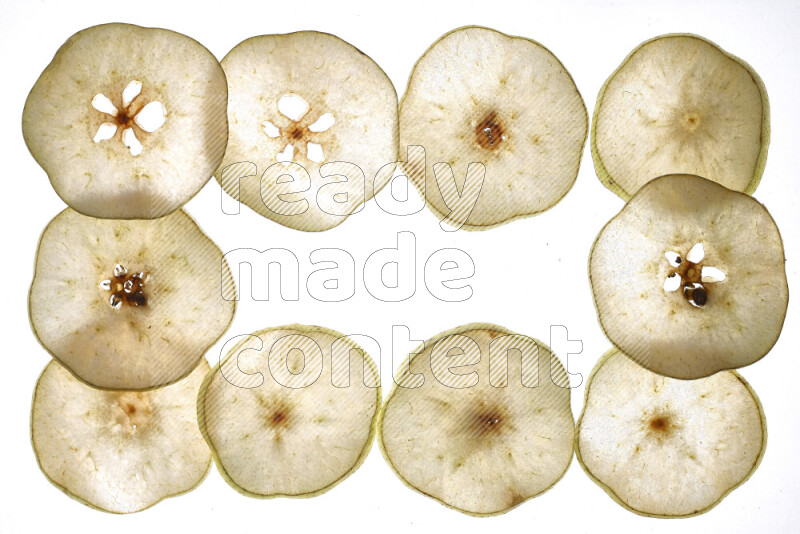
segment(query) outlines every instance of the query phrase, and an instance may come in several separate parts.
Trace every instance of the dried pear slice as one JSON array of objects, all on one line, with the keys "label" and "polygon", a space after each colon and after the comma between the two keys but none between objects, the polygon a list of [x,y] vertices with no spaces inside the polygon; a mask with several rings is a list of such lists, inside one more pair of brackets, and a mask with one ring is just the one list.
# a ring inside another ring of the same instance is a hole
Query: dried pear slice
[{"label": "dried pear slice", "polygon": [[[588,118],[584,103],[572,78],[556,57],[539,43],[525,38],[509,36],[487,28],[465,27],[450,32],[434,43],[416,63],[400,106],[400,146],[420,145],[425,149],[425,162],[411,157],[405,166],[406,173],[426,199],[429,208],[453,225],[469,230],[487,229],[522,217],[532,216],[550,208],[566,195],[576,179],[588,128]],[[481,167],[471,163],[481,163],[486,169],[480,193],[469,184],[480,182]],[[470,194],[480,194],[472,208]],[[453,176],[448,173],[439,163],[449,164]]]},{"label": "dried pear slice", "polygon": [[349,338],[335,331],[320,327],[295,324],[258,331],[239,342],[207,376],[198,394],[197,411],[201,431],[212,450],[217,467],[228,484],[243,495],[258,498],[287,497],[312,497],[326,492],[349,476],[361,465],[371,448],[381,393],[378,370],[369,355]]},{"label": "dried pear slice", "polygon": [[93,386],[108,389],[141,390],[164,386],[186,376],[195,368],[205,352],[226,330],[233,318],[235,307],[235,290],[232,276],[220,250],[182,209],[157,220],[115,220],[86,217],[68,208],[55,217],[47,226],[40,239],[29,300],[30,319],[35,335],[47,350],[81,380]]},{"label": "dried pear slice", "polygon": [[766,422],[759,399],[746,381],[735,371],[720,372],[710,377],[688,381],[662,377],[639,366],[616,349],[612,349],[598,362],[587,384],[585,406],[577,426],[576,449],[578,461],[590,477],[621,505],[638,514],[659,517],[684,517],[704,513],[714,507],[729,493],[747,480],[758,467],[766,447]]},{"label": "dried pear slice", "polygon": [[700,175],[734,190],[752,194],[758,185],[765,166],[770,135],[769,104],[765,86],[755,71],[744,61],[727,53],[710,41],[696,35],[672,34],[656,37],[638,46],[606,81],[599,94],[593,117],[591,146],[597,175],[606,187],[626,200],[651,179],[665,174],[680,173]]},{"label": "dried pear slice", "polygon": [[675,378],[692,379],[707,376],[721,370],[738,368],[757,361],[769,351],[780,335],[788,303],[788,292],[783,245],[777,226],[765,208],[750,196],[729,190],[714,182],[690,175],[668,175],[648,182],[602,230],[593,245],[589,265],[591,285],[600,323],[610,341],[648,370]]},{"label": "dried pear slice", "polygon": [[87,28],[69,38],[40,76],[28,96],[23,113],[23,134],[31,154],[47,173],[56,192],[72,208],[86,215],[105,218],[157,218],[176,210],[191,198],[207,182],[222,159],[227,139],[227,88],[224,74],[216,58],[200,44],[187,36],[167,30],[112,23]]},{"label": "dried pear slice", "polygon": [[377,176],[378,170],[398,159],[397,94],[389,78],[373,60],[355,47],[333,35],[312,31],[304,31],[282,35],[267,35],[250,38],[235,46],[221,62],[227,77],[229,90],[228,117],[231,130],[224,161],[215,174],[225,192],[263,216],[291,228],[307,231],[323,231],[340,224],[388,182],[392,169],[385,169]]},{"label": "dried pear slice", "polygon": [[209,367],[205,360],[185,379],[164,388],[146,392],[98,390],[82,383],[57,361],[51,361],[42,373],[35,390],[31,418],[32,443],[41,469],[51,482],[74,499],[94,508],[113,513],[128,513],[140,511],[156,504],[166,498],[193,491],[204,479],[211,465],[211,454],[198,429],[195,406],[196,393]]},{"label": "dried pear slice", "polygon": [[[463,513],[482,516],[503,513],[551,488],[566,472],[573,454],[574,422],[570,407],[569,379],[557,358],[539,341],[513,333],[496,325],[475,323],[444,332],[425,342],[401,368],[394,387],[384,405],[378,427],[378,442],[386,460],[402,481],[413,489]],[[424,383],[419,384],[419,374],[424,373]]]}]

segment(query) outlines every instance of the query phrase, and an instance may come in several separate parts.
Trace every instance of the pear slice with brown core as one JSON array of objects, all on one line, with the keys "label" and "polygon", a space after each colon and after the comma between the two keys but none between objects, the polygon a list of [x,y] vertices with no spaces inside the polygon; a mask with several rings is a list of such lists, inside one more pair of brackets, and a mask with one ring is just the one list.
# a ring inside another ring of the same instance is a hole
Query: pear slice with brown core
[{"label": "pear slice with brown core", "polygon": [[758,467],[766,447],[766,422],[758,397],[743,378],[734,371],[720,372],[710,377],[688,381],[666,378],[642,368],[616,349],[611,349],[596,365],[587,384],[585,403],[576,434],[576,451],[579,462],[590,477],[621,505],[638,514],[659,517],[684,517],[704,513],[718,504],[727,494],[747,480]]},{"label": "pear slice with brown core", "polygon": [[333,35],[312,31],[304,31],[283,35],[265,35],[247,39],[232,49],[221,62],[227,77],[229,91],[228,114],[230,137],[224,159],[215,175],[225,192],[263,216],[291,228],[307,231],[323,231],[338,225],[359,208],[388,182],[398,158],[397,95],[391,81],[375,62],[355,47]]},{"label": "pear slice with brown core", "polygon": [[258,331],[239,342],[207,376],[198,394],[197,409],[200,428],[213,453],[219,472],[232,487],[246,496],[260,498],[283,497],[311,497],[326,492],[352,474],[363,462],[372,444],[381,394],[378,370],[369,355],[349,338],[335,331],[315,326],[290,325]]},{"label": "pear slice with brown core", "polygon": [[224,74],[216,58],[199,43],[188,37],[168,30],[115,23],[91,27],[74,34],[59,50],[30,91],[23,113],[23,135],[32,155],[47,173],[56,192],[72,208],[84,214],[104,218],[157,218],[176,210],[191,198],[210,178],[222,159],[227,139],[227,88]]},{"label": "pear slice with brown core", "polygon": [[83,384],[58,362],[52,361],[45,369],[36,385],[31,416],[32,443],[41,469],[51,482],[73,498],[91,507],[114,513],[140,512],[164,499],[191,491],[201,483],[210,468],[211,454],[198,429],[195,406],[196,393],[209,367],[205,360],[186,378],[170,386],[147,392],[99,390]]},{"label": "pear slice with brown core", "polygon": [[674,378],[692,379],[707,376],[721,370],[738,368],[757,361],[771,349],[780,335],[788,303],[788,292],[783,245],[777,226],[765,208],[750,196],[729,190],[714,182],[690,175],[670,175],[655,179],[644,186],[602,230],[593,245],[589,263],[590,280],[600,324],[612,343],[647,369]]},{"label": "pear slice with brown core", "polygon": [[51,221],[41,236],[37,252],[34,277],[29,294],[29,314],[34,333],[45,348],[77,377],[92,386],[108,389],[142,390],[164,386],[186,376],[195,368],[205,352],[227,329],[234,316],[236,294],[232,277],[221,251],[182,209],[157,220],[112,220],[87,217],[67,208]]},{"label": "pear slice with brown core", "polygon": [[551,488],[566,472],[573,454],[574,421],[571,413],[569,381],[564,368],[546,345],[532,338],[513,333],[497,325],[474,323],[442,333],[427,341],[403,365],[395,379],[396,384],[383,406],[378,432],[378,441],[385,458],[396,473],[409,487],[463,513],[481,516],[503,513]]},{"label": "pear slice with brown core", "polygon": [[687,34],[672,34],[657,37],[642,44],[629,55],[605,83],[598,96],[592,124],[592,153],[598,178],[608,188],[626,201],[651,179],[670,173],[685,173],[703,176],[734,190],[752,194],[760,181],[765,165],[770,134],[768,97],[762,80],[748,64],[701,37]]},{"label": "pear slice with brown core", "polygon": [[[540,44],[525,38],[509,36],[487,28],[465,27],[450,32],[434,43],[416,63],[400,106],[400,145],[402,149],[415,144],[425,149],[425,160],[410,155],[404,169],[435,213],[452,225],[469,230],[480,230],[539,213],[555,205],[571,188],[576,178],[588,129],[588,119],[584,103],[569,73],[554,55]],[[485,172],[481,190],[477,188],[483,168]]]}]

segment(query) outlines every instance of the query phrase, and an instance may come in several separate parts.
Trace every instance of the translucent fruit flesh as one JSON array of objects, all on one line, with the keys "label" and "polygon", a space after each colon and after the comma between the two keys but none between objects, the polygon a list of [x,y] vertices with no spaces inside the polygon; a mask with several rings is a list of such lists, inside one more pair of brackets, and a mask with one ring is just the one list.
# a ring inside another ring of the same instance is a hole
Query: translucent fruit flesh
[{"label": "translucent fruit flesh", "polygon": [[[379,443],[386,459],[401,479],[412,488],[464,513],[475,515],[491,515],[505,512],[552,487],[566,471],[572,456],[574,423],[570,408],[570,393],[567,375],[555,356],[540,342],[489,324],[470,324],[441,334],[426,342],[424,348],[403,365],[396,377],[397,384],[384,404],[379,425]],[[424,373],[424,383],[420,384],[416,373]],[[447,376],[447,367],[461,367]]]}]

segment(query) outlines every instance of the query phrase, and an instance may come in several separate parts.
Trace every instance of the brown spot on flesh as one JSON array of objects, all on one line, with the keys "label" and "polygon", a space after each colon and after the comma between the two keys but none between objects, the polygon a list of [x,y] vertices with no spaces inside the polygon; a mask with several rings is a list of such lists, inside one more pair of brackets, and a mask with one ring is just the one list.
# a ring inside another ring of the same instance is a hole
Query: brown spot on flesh
[{"label": "brown spot on flesh", "polygon": [[124,432],[130,435],[145,428],[147,424],[150,420],[153,409],[149,401],[149,395],[145,392],[126,392],[117,393],[108,392],[112,411],[111,420],[112,424],[121,426]]},{"label": "brown spot on flesh", "polygon": [[659,432],[666,432],[669,426],[669,419],[665,416],[657,416],[650,419],[649,424],[649,428],[654,431]]},{"label": "brown spot on flesh", "polygon": [[516,506],[525,501],[525,497],[515,490],[510,488],[509,492],[508,503],[508,507],[511,508]]},{"label": "brown spot on flesh", "polygon": [[277,410],[279,411],[274,412],[270,420],[270,424],[274,426],[280,425],[285,422],[287,417],[286,413],[281,410]]},{"label": "brown spot on flesh", "polygon": [[506,411],[499,406],[485,401],[481,401],[468,410],[464,422],[467,435],[479,439],[485,439],[494,436],[500,435],[508,426],[508,417]]},{"label": "brown spot on flesh", "polygon": [[259,402],[263,409],[263,420],[265,427],[271,431],[273,440],[277,442],[281,441],[284,433],[291,427],[292,419],[292,410],[290,404],[283,399],[272,397],[259,397]]},{"label": "brown spot on flesh", "polygon": [[481,120],[478,123],[475,129],[476,139],[476,143],[483,148],[491,150],[496,150],[506,139],[504,128],[497,115],[496,111],[492,110]]}]

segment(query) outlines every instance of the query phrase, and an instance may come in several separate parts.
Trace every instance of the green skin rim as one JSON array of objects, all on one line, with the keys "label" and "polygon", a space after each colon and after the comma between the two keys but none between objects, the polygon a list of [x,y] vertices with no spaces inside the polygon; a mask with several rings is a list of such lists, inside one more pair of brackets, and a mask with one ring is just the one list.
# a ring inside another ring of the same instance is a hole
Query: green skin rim
[{"label": "green skin rim", "polygon": [[644,517],[663,519],[677,519],[693,517],[704,514],[719,504],[729,494],[748,480],[758,468],[766,451],[767,435],[766,418],[760,400],[748,382],[736,371],[729,371],[746,387],[757,407],[761,421],[762,435],[762,443],[760,452],[748,474],[740,481],[725,491],[718,500],[705,508],[688,514],[678,515],[667,515],[647,513],[633,508],[623,501],[615,492],[596,477],[583,462],[579,446],[580,431],[588,400],[593,379],[598,371],[608,359],[618,353],[624,355],[618,348],[614,347],[608,351],[601,357],[588,378],[584,398],[584,405],[576,427],[574,447],[578,462],[590,479],[600,487],[616,502],[627,510]]},{"label": "green skin rim", "polygon": [[[64,47],[71,42],[72,38],[85,31],[104,26],[130,26],[138,29],[155,30],[167,32],[186,38],[203,50],[210,56],[215,59],[217,58],[204,46],[193,38],[175,31],[159,27],[146,27],[127,23],[115,22],[96,25],[82,30],[70,36],[67,40],[58,50],[51,61],[42,73],[43,74],[50,66]],[[162,214],[157,217],[151,217],[131,218],[125,220],[152,220],[166,216],[173,212],[181,209],[201,191],[212,177],[210,175],[207,180],[182,203],[171,212]],[[34,160],[44,169],[38,158],[31,152],[26,139],[26,146]],[[69,204],[54,187],[54,190],[64,203],[71,207]],[[87,214],[80,211],[75,208],[71,208],[80,214],[97,218],[95,215]],[[225,128],[227,134],[229,126],[226,113],[225,118]],[[25,109],[28,105],[28,100],[31,90],[28,95],[23,110],[23,117],[25,114]],[[225,77],[224,70],[220,67],[221,74]],[[45,171],[48,176],[52,184],[49,174]]]},{"label": "green skin rim", "polygon": [[[371,60],[378,70],[388,82],[395,95],[395,100],[397,100],[397,92],[393,83],[384,70],[367,54],[347,41],[331,33],[312,30],[300,30],[283,34],[268,34],[251,37],[242,41],[233,47],[223,58],[220,62],[220,64],[233,52],[242,44],[253,39],[258,39],[262,37],[272,37],[279,36],[284,37],[301,33],[312,33],[326,35],[333,37],[352,47],[355,51]],[[352,212],[345,216],[340,217],[339,222],[329,228],[321,229],[303,229],[286,226],[276,221],[272,221],[280,225],[290,229],[308,233],[320,233],[335,228],[340,225],[382,190],[391,180],[390,180],[375,190],[373,183],[373,189],[369,194],[365,193],[364,202],[354,207]],[[394,158],[399,158],[399,105],[396,109],[395,114],[398,118],[393,131],[397,146],[395,153]],[[225,155],[224,155],[219,165],[213,174],[215,179],[224,193],[229,196],[227,192],[222,189],[221,174],[224,169]],[[272,220],[257,212],[245,204],[244,206],[260,216],[270,220]],[[393,169],[392,174],[397,169]]]},{"label": "green skin rim", "polygon": [[[502,515],[516,508],[522,504],[549,491],[563,478],[572,462],[572,456],[559,477],[548,487],[536,494],[528,496],[514,506],[493,512],[480,513],[468,511],[449,504],[437,497],[423,491],[409,483],[396,469],[385,447],[383,439],[383,420],[386,408],[397,390],[399,385],[395,382],[380,410],[377,427],[377,440],[379,448],[387,464],[395,475],[402,481],[405,486],[416,492],[432,499],[449,509],[474,517],[490,517]],[[412,359],[424,350],[426,346],[432,346],[440,340],[449,336],[476,330],[486,330],[499,332],[508,335],[512,335],[516,333],[501,326],[492,323],[476,322],[457,327],[440,333],[424,342],[405,358],[399,369],[409,369]],[[551,353],[549,347],[535,338],[531,338],[540,346],[544,347]]]},{"label": "green skin rim", "polygon": [[[32,320],[30,310],[30,302],[33,283],[36,278],[36,265],[42,238],[58,216],[73,208],[67,207],[48,223],[39,238],[36,255],[34,259],[34,274],[28,294],[28,321],[35,338],[39,344],[51,357],[57,361],[77,379],[84,384],[90,387],[107,391],[129,391],[144,392],[162,388],[173,384],[187,377],[200,363],[207,351],[222,338],[229,328],[233,321],[238,307],[238,293],[234,284],[234,292],[233,309],[228,324],[214,341],[210,342],[200,353],[195,365],[190,371],[172,381],[151,387],[139,389],[121,388],[101,388],[87,381],[78,375],[42,342]],[[193,222],[204,238],[219,250],[219,247],[203,231],[192,217],[183,209],[176,210]],[[223,264],[227,267],[228,277],[234,280],[226,260]]]},{"label": "green skin rim", "polygon": [[[141,512],[150,508],[169,498],[176,497],[187,494],[193,491],[203,483],[209,474],[211,465],[211,458],[208,459],[207,465],[202,475],[194,485],[182,491],[165,495],[154,502],[140,509],[127,512],[113,511],[102,508],[72,493],[65,487],[53,480],[45,471],[42,467],[35,445],[33,438],[33,407],[35,403],[39,388],[41,379],[48,367],[54,363],[52,359],[47,365],[40,375],[33,393],[31,404],[30,429],[29,433],[32,447],[39,468],[51,484],[72,499],[92,509],[115,515],[127,515]],[[102,390],[105,391],[130,391],[128,390]],[[55,360],[55,363],[61,364]],[[62,365],[65,369],[69,369]]]},{"label": "green skin rim", "polygon": [[[214,376],[219,370],[220,364],[216,364],[208,373],[200,386],[197,399],[197,417],[200,430],[211,451],[213,459],[221,476],[234,490],[245,496],[259,499],[286,498],[312,498],[327,492],[342,482],[351,475],[362,465],[371,449],[375,436],[382,395],[382,390],[380,386],[376,387],[377,405],[370,426],[369,434],[364,444],[362,452],[352,467],[339,478],[327,485],[317,490],[310,492],[295,494],[276,493],[272,494],[260,494],[251,492],[239,486],[227,472],[208,433],[205,418],[205,397],[207,389]],[[325,333],[339,338],[346,337],[342,333],[324,327],[307,325],[294,324],[285,326],[271,327],[257,331],[250,335],[256,336],[277,330],[290,330],[302,334]],[[367,365],[375,376],[380,377],[377,368],[371,357],[358,345],[348,338],[347,339],[365,355],[365,370]],[[238,357],[238,350],[246,340],[236,344],[224,361],[231,357]]]},{"label": "green skin rim", "polygon": [[[443,39],[456,32],[468,29],[479,29],[488,30],[508,38],[527,41],[543,49],[552,55],[570,79],[583,105],[584,113],[584,134],[579,157],[575,170],[575,175],[569,189],[550,206],[538,211],[515,215],[503,221],[485,225],[474,225],[466,222],[458,228],[467,231],[478,231],[492,229],[518,220],[535,216],[545,212],[551,209],[561,202],[571,190],[577,178],[583,156],[584,149],[588,135],[589,123],[585,102],[576,85],[572,76],[562,63],[549,49],[533,39],[519,36],[514,36],[486,27],[478,25],[468,25],[451,30],[437,39],[416,61],[409,76],[405,92],[399,103],[399,114],[402,113],[402,108],[418,64],[427,54],[433,48]],[[411,180],[415,187],[424,199],[427,206],[441,221],[448,217],[435,208],[428,200],[424,190],[420,190],[419,186]],[[399,162],[399,168],[408,176],[405,166],[406,162]],[[426,163],[426,178],[427,176],[427,161]]]},{"label": "green skin rim", "polygon": [[[591,259],[598,241],[600,237],[606,229],[627,207],[627,202],[620,212],[609,220],[603,227],[595,239],[592,246],[587,263],[587,268],[590,285],[592,292],[592,298],[597,314],[598,323],[606,338],[614,345],[614,341],[608,333],[604,325],[600,314],[591,271]],[[721,371],[727,371],[749,366],[755,363],[768,354],[777,342],[780,336],[785,319],[789,301],[788,284],[787,282],[787,305],[784,310],[781,329],[778,332],[769,349],[756,360],[746,365],[721,368],[711,373],[694,378],[704,378]],[[755,198],[745,193],[736,191],[730,190],[718,183],[701,177],[696,177],[713,183],[729,192],[747,196],[754,201],[758,202]],[[765,206],[759,202],[769,216],[775,225],[781,245],[783,251],[783,241],[777,225]],[[639,191],[651,184],[674,175],[665,175],[653,179],[642,186]],[[683,378],[670,377],[670,378],[685,379]],[[784,264],[785,262],[785,251],[784,253]]]},{"label": "green skin rim", "polygon": [[596,132],[598,115],[608,85],[628,62],[632,56],[644,46],[657,40],[675,37],[687,37],[696,39],[711,45],[724,55],[746,69],[757,86],[761,95],[762,105],[761,149],[756,161],[751,181],[743,193],[751,196],[759,184],[765,168],[770,138],[770,107],[766,88],[762,80],[753,68],[743,60],[725,51],[715,43],[701,36],[689,33],[671,33],[658,36],[641,43],[632,51],[626,57],[604,83],[599,92],[593,114],[591,130],[591,152],[597,177],[605,187],[627,202],[633,196],[616,183],[607,170],[603,162],[596,145]]}]

